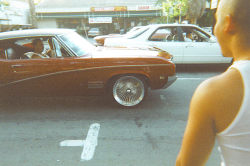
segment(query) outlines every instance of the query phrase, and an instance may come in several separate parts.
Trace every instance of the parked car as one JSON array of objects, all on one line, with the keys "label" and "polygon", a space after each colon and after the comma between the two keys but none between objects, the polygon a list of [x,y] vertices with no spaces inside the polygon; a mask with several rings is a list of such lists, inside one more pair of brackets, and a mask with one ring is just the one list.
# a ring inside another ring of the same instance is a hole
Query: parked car
[{"label": "parked car", "polygon": [[200,64],[209,63],[207,64],[216,63],[231,63],[232,58],[223,57],[221,52],[220,47],[213,35],[208,33],[204,31],[199,27],[195,25],[185,24],[156,24],[152,25],[145,26],[134,33],[130,35],[123,36],[119,38],[107,38],[105,41],[104,46],[121,47],[141,47],[150,46],[159,48],[168,52],[173,55],[173,62],[177,64]]},{"label": "parked car", "polygon": [[99,46],[103,46],[106,38],[113,38],[122,37],[133,33],[143,27],[144,26],[137,26],[132,28],[127,32],[128,33],[122,35],[120,34],[115,34],[103,35],[94,37],[94,39]]},{"label": "parked car", "polygon": [[[143,100],[147,93],[148,88],[153,89],[160,89],[168,87],[176,80],[175,69],[175,65],[171,60],[171,56],[165,52],[160,52],[153,50],[96,47],[72,30],[58,29],[35,29],[31,30],[25,30],[0,33],[0,95],[4,96],[27,95],[51,96],[66,95],[96,95],[105,93],[110,94],[115,101],[123,106],[134,106],[138,104]],[[44,56],[34,59],[30,56],[25,56],[27,52],[34,51],[33,41],[38,39],[41,40],[46,50],[41,54],[46,54],[48,49],[54,52],[54,56],[50,55],[45,58]]]},{"label": "parked car", "polygon": [[103,30],[100,28],[91,28],[88,32],[88,36],[91,37],[100,36],[98,35],[103,35]]}]

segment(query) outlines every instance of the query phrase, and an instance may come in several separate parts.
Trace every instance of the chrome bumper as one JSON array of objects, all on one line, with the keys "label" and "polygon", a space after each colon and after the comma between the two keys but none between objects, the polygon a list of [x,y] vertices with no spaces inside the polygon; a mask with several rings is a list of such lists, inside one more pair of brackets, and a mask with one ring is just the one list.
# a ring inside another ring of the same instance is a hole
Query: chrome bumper
[{"label": "chrome bumper", "polygon": [[169,76],[168,79],[167,83],[161,88],[164,89],[168,87],[177,80],[177,76],[175,75],[171,76]]}]

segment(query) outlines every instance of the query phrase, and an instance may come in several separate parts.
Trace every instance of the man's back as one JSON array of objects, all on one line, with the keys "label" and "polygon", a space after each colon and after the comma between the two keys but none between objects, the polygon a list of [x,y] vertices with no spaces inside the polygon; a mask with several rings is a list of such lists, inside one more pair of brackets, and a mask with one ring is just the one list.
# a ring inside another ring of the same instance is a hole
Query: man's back
[{"label": "man's back", "polygon": [[[250,91],[246,86],[245,80],[249,77],[250,70],[249,68],[249,63],[243,68],[245,68],[247,74],[242,75],[243,71],[237,69],[241,69],[241,64],[236,68],[232,67],[222,74],[220,75],[205,81],[198,87],[192,99],[190,106],[190,111],[186,130],[184,135],[183,142],[176,164],[178,166],[200,166],[205,164],[213,148],[216,136],[219,138],[219,142],[222,146],[222,153],[224,157],[229,150],[224,148],[227,145],[232,145],[235,147],[234,152],[240,152],[236,154],[230,153],[229,157],[225,157],[226,163],[230,165],[234,165],[231,163],[239,163],[236,165],[249,165],[250,161],[247,161],[242,158],[241,153],[248,154],[250,141],[244,141],[245,151],[242,151],[243,147],[233,141],[240,142],[228,131],[231,141],[226,142],[224,138],[229,138],[228,135],[222,135],[228,133],[223,131],[232,126],[237,130],[242,128],[247,129],[250,124],[249,123],[250,115],[240,115],[244,106],[248,99],[246,94]],[[220,0],[216,15],[216,23],[214,28],[214,32],[220,45],[223,56],[228,57],[232,57],[236,63],[248,60],[248,63],[250,60],[250,32],[249,34],[250,22],[249,11],[250,4],[250,0]],[[233,124],[239,117],[239,122],[245,123],[240,127]],[[249,135],[246,133],[244,140],[248,140]],[[250,111],[247,107],[246,112]],[[246,129],[244,133],[249,132]]]},{"label": "man's back", "polygon": [[233,68],[229,68],[227,71],[220,75],[209,79],[200,84],[196,90],[193,96],[192,100],[190,104],[190,109],[187,127],[184,136],[182,148],[179,154],[176,165],[193,166],[199,166],[204,164],[212,150],[216,136],[216,133],[220,133],[228,127],[237,115],[240,109],[244,93],[243,88],[243,83],[239,71]]},{"label": "man's back", "polygon": [[250,163],[250,130],[249,125],[250,127],[250,101],[249,103],[250,95],[250,61],[237,61],[239,62],[234,63],[231,68],[237,69],[240,73],[242,78],[241,80],[243,83],[244,97],[243,95],[241,106],[235,118],[234,119],[226,129],[221,132],[217,134],[218,141],[220,148],[223,160],[224,163],[225,161],[226,166],[239,166],[246,165],[246,163]]}]

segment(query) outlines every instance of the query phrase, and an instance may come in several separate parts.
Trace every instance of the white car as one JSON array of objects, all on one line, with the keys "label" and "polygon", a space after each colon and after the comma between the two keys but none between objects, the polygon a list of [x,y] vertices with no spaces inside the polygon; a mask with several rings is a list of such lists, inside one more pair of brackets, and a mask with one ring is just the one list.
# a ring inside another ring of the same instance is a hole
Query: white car
[{"label": "white car", "polygon": [[213,30],[213,27],[202,27],[202,29],[206,32],[210,34],[212,34]]},{"label": "white car", "polygon": [[145,26],[138,30],[134,32],[119,38],[107,38],[105,41],[104,46],[119,47],[155,47],[163,50],[168,52],[173,55],[173,62],[177,64],[193,64],[222,63],[231,63],[232,58],[227,58],[222,56],[221,50],[219,45],[213,35],[206,32],[199,27],[195,25],[187,24],[156,24],[152,25]]},{"label": "white car", "polygon": [[123,37],[130,34],[131,33],[133,33],[143,27],[144,26],[137,26],[135,27],[134,27],[127,32],[128,33],[121,35],[123,34],[115,34],[103,35],[94,37],[94,41],[95,40],[97,45],[102,46],[104,45],[104,42],[106,38],[112,38]]}]

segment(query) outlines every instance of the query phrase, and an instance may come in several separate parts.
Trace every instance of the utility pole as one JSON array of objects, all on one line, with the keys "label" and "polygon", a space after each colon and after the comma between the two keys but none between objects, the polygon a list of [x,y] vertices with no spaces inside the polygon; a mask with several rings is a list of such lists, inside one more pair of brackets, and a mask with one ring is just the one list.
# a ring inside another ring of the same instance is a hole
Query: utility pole
[{"label": "utility pole", "polygon": [[181,14],[182,10],[181,12],[181,5],[179,8],[180,13],[179,18],[179,24],[181,24],[181,19],[182,15],[181,17],[182,12]]},{"label": "utility pole", "polygon": [[30,15],[30,20],[33,28],[37,28],[37,22],[35,10],[35,5],[33,0],[27,0],[29,1]]}]

